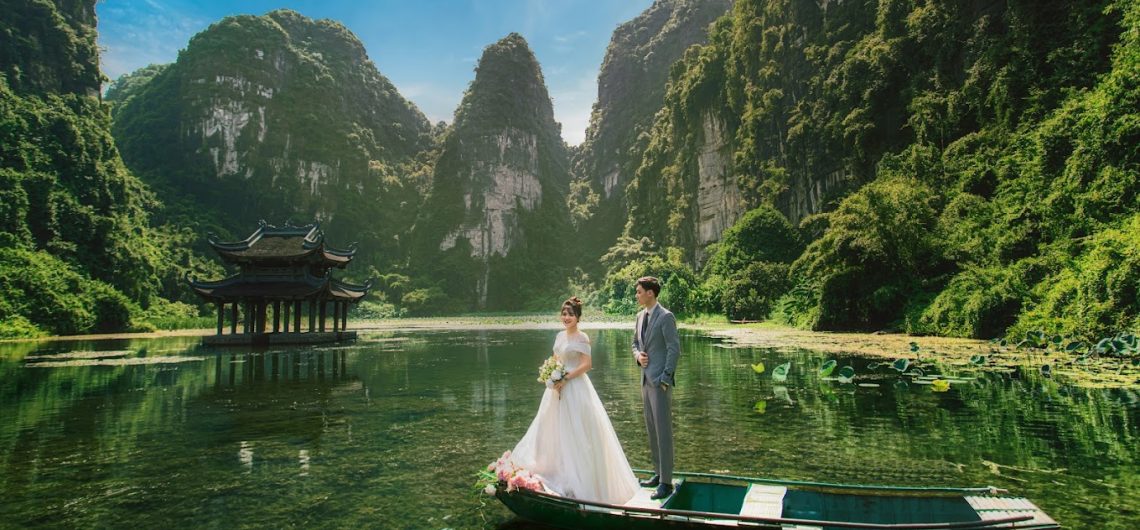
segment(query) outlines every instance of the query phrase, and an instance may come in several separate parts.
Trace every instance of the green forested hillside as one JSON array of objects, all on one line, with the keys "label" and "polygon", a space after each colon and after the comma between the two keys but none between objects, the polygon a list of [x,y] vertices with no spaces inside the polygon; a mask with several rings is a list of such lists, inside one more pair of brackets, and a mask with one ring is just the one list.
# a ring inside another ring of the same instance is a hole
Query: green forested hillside
[{"label": "green forested hillside", "polygon": [[[691,296],[703,310],[726,310],[722,295],[731,283],[752,283],[756,294],[786,282],[790,288],[772,308],[777,318],[820,329],[899,329],[917,333],[986,337],[1033,327],[1087,337],[1138,326],[1140,277],[1137,187],[1140,121],[1137,109],[1140,7],[1125,1],[924,2],[885,0],[878,3],[738,0],[731,15],[715,24],[706,46],[693,48],[673,69],[664,108],[656,121],[647,153],[629,189],[633,204],[626,235],[663,248],[676,247],[686,267],[736,251],[728,240],[702,249],[696,242],[699,160],[711,119],[725,124],[724,162],[747,208],[776,207],[810,243],[797,258],[754,257],[766,272],[696,267],[703,284]],[[758,308],[752,318],[768,316]]]},{"label": "green forested hillside", "polygon": [[176,231],[151,227],[148,211],[157,204],[148,189],[125,169],[110,134],[110,114],[96,96],[100,80],[94,37],[94,2],[60,2],[19,1],[5,3],[0,29],[3,39],[0,57],[0,336],[121,330],[127,328],[142,308],[163,304],[157,297],[175,281],[180,271],[194,266],[189,255],[177,247],[184,236]]}]

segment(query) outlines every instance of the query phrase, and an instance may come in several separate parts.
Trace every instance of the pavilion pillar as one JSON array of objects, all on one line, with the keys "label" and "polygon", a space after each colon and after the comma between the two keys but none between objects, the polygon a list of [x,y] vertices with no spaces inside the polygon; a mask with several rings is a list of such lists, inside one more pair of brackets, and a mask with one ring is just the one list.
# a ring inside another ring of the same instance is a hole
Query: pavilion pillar
[{"label": "pavilion pillar", "polygon": [[280,331],[281,317],[281,301],[274,301],[274,312],[273,329],[273,333],[277,333]]},{"label": "pavilion pillar", "polygon": [[340,315],[340,302],[333,302],[332,307],[333,311],[332,318],[332,331],[335,332],[339,331]]},{"label": "pavilion pillar", "polygon": [[316,329],[316,300],[310,300],[308,310],[309,322],[308,331],[313,333]]},{"label": "pavilion pillar", "polygon": [[325,332],[326,328],[327,302],[326,300],[321,300],[319,310],[319,332]]},{"label": "pavilion pillar", "polygon": [[341,331],[345,331],[347,328],[347,314],[349,307],[349,302],[345,301],[347,302],[342,302],[343,307],[341,312],[342,318]]},{"label": "pavilion pillar", "polygon": [[238,303],[235,301],[231,303],[231,310],[230,333],[232,334],[237,334],[238,310]]},{"label": "pavilion pillar", "polygon": [[300,333],[301,331],[302,302],[298,300],[294,302],[294,324],[293,328],[295,333]]},{"label": "pavilion pillar", "polygon": [[253,303],[247,300],[243,305],[243,333],[248,334],[253,332],[253,327],[252,318],[253,314],[252,307]]},{"label": "pavilion pillar", "polygon": [[220,336],[223,332],[224,322],[224,305],[221,301],[216,303],[217,309],[217,313],[216,334]]},{"label": "pavilion pillar", "polygon": [[287,302],[282,302],[284,313],[282,321],[282,330],[285,334],[289,332],[290,316],[290,311],[292,304],[292,302],[285,301]]},{"label": "pavilion pillar", "polygon": [[266,329],[267,315],[267,302],[263,301],[259,301],[257,305],[257,333],[265,333]]}]

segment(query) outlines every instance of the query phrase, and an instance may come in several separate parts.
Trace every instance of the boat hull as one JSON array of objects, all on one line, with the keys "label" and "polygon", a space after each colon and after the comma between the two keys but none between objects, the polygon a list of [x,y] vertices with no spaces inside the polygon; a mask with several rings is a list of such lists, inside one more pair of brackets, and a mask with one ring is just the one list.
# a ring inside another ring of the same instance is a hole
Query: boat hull
[{"label": "boat hull", "polygon": [[946,489],[824,484],[692,474],[677,482],[676,492],[663,503],[648,500],[649,490],[642,490],[629,503],[618,505],[593,502],[526,490],[507,491],[504,483],[499,484],[495,496],[519,517],[554,527],[572,529],[614,529],[671,528],[702,529],[732,527],[814,530],[877,528],[916,530],[936,530],[1007,529],[1044,530],[1061,528],[1059,524],[1026,499],[1005,495],[991,488]]}]

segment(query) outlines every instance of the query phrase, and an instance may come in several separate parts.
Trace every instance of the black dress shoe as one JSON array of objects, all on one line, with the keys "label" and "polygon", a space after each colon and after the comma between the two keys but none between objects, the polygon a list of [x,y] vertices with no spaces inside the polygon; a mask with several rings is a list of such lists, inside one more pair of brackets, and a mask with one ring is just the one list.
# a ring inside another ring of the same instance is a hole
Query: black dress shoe
[{"label": "black dress shoe", "polygon": [[650,497],[651,500],[656,500],[666,498],[672,494],[674,489],[672,484],[659,484],[656,490]]},{"label": "black dress shoe", "polygon": [[649,479],[640,481],[639,483],[641,487],[651,488],[656,487],[660,484],[660,478],[658,475],[654,475]]}]

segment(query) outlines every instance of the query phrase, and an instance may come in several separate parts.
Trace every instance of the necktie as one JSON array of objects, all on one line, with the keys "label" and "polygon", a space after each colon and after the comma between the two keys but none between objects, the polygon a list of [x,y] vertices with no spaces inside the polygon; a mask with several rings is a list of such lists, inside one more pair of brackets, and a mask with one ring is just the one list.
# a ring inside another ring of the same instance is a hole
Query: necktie
[{"label": "necktie", "polygon": [[645,340],[647,329],[649,322],[649,313],[650,312],[646,311],[642,320],[640,340],[640,343],[643,349],[646,347]]}]

